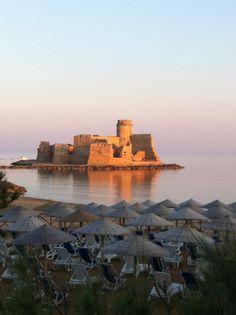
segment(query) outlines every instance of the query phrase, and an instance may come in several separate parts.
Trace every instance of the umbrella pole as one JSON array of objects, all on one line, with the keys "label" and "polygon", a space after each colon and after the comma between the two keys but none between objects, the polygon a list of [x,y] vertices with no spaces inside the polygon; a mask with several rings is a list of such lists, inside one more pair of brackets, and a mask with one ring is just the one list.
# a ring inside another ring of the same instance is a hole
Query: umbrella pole
[{"label": "umbrella pole", "polygon": [[46,275],[47,273],[48,266],[47,263],[47,246],[45,245],[43,246],[44,250],[44,269]]},{"label": "umbrella pole", "polygon": [[137,278],[137,258],[138,257],[134,256],[134,278]]},{"label": "umbrella pole", "polygon": [[187,265],[187,260],[188,256],[187,245],[185,242],[183,245],[182,255],[183,257],[183,270]]},{"label": "umbrella pole", "polygon": [[104,235],[101,235],[101,261],[103,264],[104,260],[104,255],[103,251],[104,241]]}]

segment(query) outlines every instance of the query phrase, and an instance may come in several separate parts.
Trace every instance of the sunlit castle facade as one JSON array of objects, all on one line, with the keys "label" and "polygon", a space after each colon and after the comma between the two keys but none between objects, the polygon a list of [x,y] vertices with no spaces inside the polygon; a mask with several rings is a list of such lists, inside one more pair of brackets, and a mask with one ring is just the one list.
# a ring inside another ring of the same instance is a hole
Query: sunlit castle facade
[{"label": "sunlit castle facade", "polygon": [[149,164],[158,165],[162,164],[154,146],[152,134],[133,134],[133,124],[131,120],[118,120],[116,127],[116,136],[105,136],[82,134],[74,136],[74,144],[55,144],[51,145],[46,141],[41,142],[38,149],[37,163],[68,164],[97,165],[151,165]]}]

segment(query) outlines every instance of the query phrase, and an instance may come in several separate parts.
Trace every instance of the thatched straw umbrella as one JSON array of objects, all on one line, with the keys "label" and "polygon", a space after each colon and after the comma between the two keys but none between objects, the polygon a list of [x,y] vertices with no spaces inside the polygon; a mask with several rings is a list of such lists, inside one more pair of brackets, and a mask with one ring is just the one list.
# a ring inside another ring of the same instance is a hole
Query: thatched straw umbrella
[{"label": "thatched straw umbrella", "polygon": [[182,249],[183,261],[185,267],[187,264],[187,244],[189,243],[196,244],[200,244],[205,242],[212,243],[214,242],[214,240],[203,233],[199,232],[196,230],[191,228],[186,225],[182,225],[182,226],[157,234],[156,239],[161,240],[176,242],[178,243],[179,242],[183,243],[183,251]]},{"label": "thatched straw umbrella", "polygon": [[[101,236],[101,249],[103,249],[104,243],[104,236],[111,235],[116,236],[120,236],[129,234],[130,232],[129,230],[119,225],[114,223],[110,220],[107,218],[103,218],[99,220],[86,225],[78,229],[74,230],[75,233],[80,234],[84,234]],[[103,251],[102,253],[102,261],[103,259]]]},{"label": "thatched straw umbrella", "polygon": [[178,204],[169,199],[165,199],[167,200],[164,200],[158,203],[159,205],[163,205],[170,208],[177,208],[178,206]]},{"label": "thatched straw umbrella", "polygon": [[192,209],[187,207],[183,207],[177,211],[177,210],[173,213],[168,216],[167,219],[171,221],[176,221],[176,227],[178,222],[179,221],[185,221],[186,224],[193,221],[205,222],[209,222],[209,219],[193,210]]},{"label": "thatched straw umbrella", "polygon": [[122,206],[124,207],[120,207],[120,208],[110,212],[105,217],[116,218],[120,219],[120,224],[125,223],[125,220],[139,217],[140,215],[136,212],[132,210],[126,206]]},{"label": "thatched straw umbrella", "polygon": [[229,233],[235,233],[236,231],[236,219],[229,216],[225,216],[218,219],[217,221],[209,223],[205,223],[201,225],[202,228],[215,231],[225,232],[226,234],[226,240],[228,239]]},{"label": "thatched straw umbrella", "polygon": [[41,220],[34,216],[30,215],[22,218],[17,222],[13,223],[3,229],[12,232],[28,232],[32,231],[41,226],[45,223],[41,221]]},{"label": "thatched straw umbrella", "polygon": [[148,199],[149,200],[145,200],[145,201],[141,203],[147,207],[150,207],[156,204],[156,203]]},{"label": "thatched straw umbrella", "polygon": [[96,216],[93,215],[87,211],[86,211],[82,209],[78,209],[74,212],[70,214],[65,217],[64,218],[64,222],[71,222],[69,223],[79,222],[81,227],[84,222],[91,222],[96,221]]},{"label": "thatched straw umbrella", "polygon": [[75,237],[68,233],[58,230],[55,228],[47,224],[45,224],[30,232],[24,234],[20,236],[15,239],[15,244],[18,245],[42,245],[44,248],[44,266],[46,273],[47,271],[47,251],[45,247],[45,245],[55,244],[60,243],[71,242],[76,240],[76,237]]},{"label": "thatched straw umbrella", "polygon": [[128,207],[130,208],[130,209],[135,211],[139,213],[144,210],[148,208],[148,207],[141,203],[138,203],[138,202]]},{"label": "thatched straw umbrella", "polygon": [[119,202],[112,205],[111,207],[117,209],[119,209],[125,207],[129,207],[131,204],[126,201],[127,200],[123,200]]},{"label": "thatched straw umbrella", "polygon": [[209,218],[215,220],[213,219],[218,219],[227,216],[231,216],[233,215],[231,211],[228,209],[224,207],[219,204],[212,207],[204,213],[205,216]]},{"label": "thatched straw umbrella", "polygon": [[3,223],[10,222],[16,222],[22,218],[28,216],[33,215],[37,215],[37,214],[34,210],[26,208],[27,207],[20,206],[17,206],[9,208],[9,210],[6,209],[5,214],[0,218],[0,222],[5,222]]},{"label": "thatched straw umbrella", "polygon": [[193,199],[189,199],[179,204],[179,207],[185,207],[183,206],[187,207],[191,207],[189,208],[193,207],[191,206],[201,208],[203,207],[203,204]]},{"label": "thatched straw umbrella", "polygon": [[174,210],[178,211],[182,209],[183,208],[187,208],[185,207],[189,208],[202,215],[204,215],[207,210],[199,207],[200,206],[192,205],[191,204],[187,206],[180,206]]},{"label": "thatched straw umbrella", "polygon": [[162,227],[173,226],[173,223],[163,218],[151,213],[147,214],[145,214],[141,215],[137,218],[131,220],[126,224],[130,226],[141,227],[147,227],[148,229],[147,233],[150,235],[151,227]]},{"label": "thatched straw umbrella", "polygon": [[115,210],[111,207],[109,207],[105,205],[101,204],[101,205],[89,211],[90,213],[91,214],[95,216],[105,216],[112,211],[113,211]]},{"label": "thatched straw umbrella", "polygon": [[234,213],[236,210],[236,202],[234,202],[229,204],[228,203],[228,207],[230,207]]},{"label": "thatched straw umbrella", "polygon": [[163,205],[156,204],[142,211],[141,214],[145,214],[152,213],[161,217],[163,217],[165,218],[172,213],[176,212],[174,208],[169,208]]},{"label": "thatched straw umbrella", "polygon": [[104,249],[104,253],[115,254],[117,254],[123,256],[129,256],[134,257],[134,276],[136,276],[137,264],[137,257],[162,257],[167,255],[168,253],[167,251],[158,245],[150,241],[149,241],[142,236],[135,235],[131,234],[133,235],[129,235],[126,239],[119,241],[114,244],[105,247]]},{"label": "thatched straw umbrella", "polygon": [[209,209],[220,208],[225,208],[229,210],[231,210],[231,208],[227,205],[219,200],[215,200],[209,203],[204,205],[203,208]]},{"label": "thatched straw umbrella", "polygon": [[94,202],[92,202],[84,206],[84,209],[88,211],[93,210],[93,209],[98,207],[100,205]]},{"label": "thatched straw umbrella", "polygon": [[[59,226],[61,229],[61,223],[65,221],[63,219],[70,214],[71,214],[76,210],[68,207],[59,202],[58,203],[50,205],[45,208],[41,214],[46,216],[50,218],[50,222],[48,223],[51,225],[53,223],[52,218],[57,218],[55,219],[59,221]],[[66,228],[65,225],[64,227]]]}]

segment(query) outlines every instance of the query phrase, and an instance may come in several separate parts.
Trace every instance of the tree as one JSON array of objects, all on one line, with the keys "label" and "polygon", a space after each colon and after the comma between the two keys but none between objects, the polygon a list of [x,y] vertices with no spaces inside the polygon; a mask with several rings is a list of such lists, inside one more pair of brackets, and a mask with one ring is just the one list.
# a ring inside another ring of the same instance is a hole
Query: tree
[{"label": "tree", "polygon": [[200,315],[227,315],[236,314],[236,267],[236,241],[228,241],[216,246],[204,246],[204,258],[207,266],[202,271],[202,275],[199,281],[199,291],[191,291],[184,299],[182,314]]},{"label": "tree", "polygon": [[10,203],[17,199],[26,192],[26,189],[24,187],[16,185],[12,183],[7,181],[6,174],[2,172],[0,172],[0,209],[2,208],[6,208]]}]

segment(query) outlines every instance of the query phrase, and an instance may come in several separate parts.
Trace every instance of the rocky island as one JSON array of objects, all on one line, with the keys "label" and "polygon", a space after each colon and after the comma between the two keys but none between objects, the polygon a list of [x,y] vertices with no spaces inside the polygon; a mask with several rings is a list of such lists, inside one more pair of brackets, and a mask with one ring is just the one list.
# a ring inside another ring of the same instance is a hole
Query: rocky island
[{"label": "rocky island", "polygon": [[176,169],[181,168],[181,166],[174,164],[164,164],[161,160],[155,148],[152,134],[133,134],[133,124],[131,120],[118,120],[116,127],[116,136],[105,136],[86,134],[74,135],[73,144],[61,144],[57,143],[52,145],[46,141],[41,142],[38,149],[36,164],[34,164],[37,168],[50,169],[67,169],[71,170],[78,169],[88,169],[92,170],[99,169],[153,169],[167,169],[165,168]]},{"label": "rocky island", "polygon": [[[12,163],[11,168],[35,168],[43,170],[63,170],[67,171],[82,170],[128,170],[155,169],[159,170],[172,169],[179,169],[184,168],[176,163],[168,164],[162,162],[155,148],[154,142],[152,134],[134,134],[132,120],[118,120],[116,126],[116,136],[105,136],[86,134],[75,135],[73,139],[73,144],[67,144],[61,143],[51,144],[47,141],[41,141],[38,148],[36,160],[22,160]],[[1,165],[0,168],[7,168]]]}]

